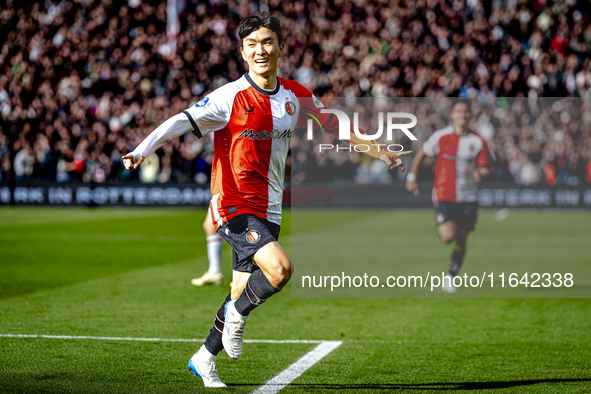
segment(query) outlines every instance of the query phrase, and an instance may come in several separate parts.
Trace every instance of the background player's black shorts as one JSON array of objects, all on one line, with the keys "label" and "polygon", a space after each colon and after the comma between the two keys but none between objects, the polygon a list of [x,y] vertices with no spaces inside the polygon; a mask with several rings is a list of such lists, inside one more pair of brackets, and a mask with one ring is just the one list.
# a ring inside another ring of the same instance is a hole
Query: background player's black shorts
[{"label": "background player's black shorts", "polygon": [[451,220],[457,223],[458,227],[465,230],[470,231],[474,229],[477,218],[478,202],[473,202],[459,203],[446,201],[442,201],[435,204],[436,214],[436,224],[438,225]]},{"label": "background player's black shorts", "polygon": [[219,227],[217,233],[229,243],[233,249],[233,269],[237,271],[247,272],[251,273],[259,269],[253,262],[252,256],[260,249],[268,243],[279,240],[280,226],[267,220],[251,214],[242,214],[234,217]]}]

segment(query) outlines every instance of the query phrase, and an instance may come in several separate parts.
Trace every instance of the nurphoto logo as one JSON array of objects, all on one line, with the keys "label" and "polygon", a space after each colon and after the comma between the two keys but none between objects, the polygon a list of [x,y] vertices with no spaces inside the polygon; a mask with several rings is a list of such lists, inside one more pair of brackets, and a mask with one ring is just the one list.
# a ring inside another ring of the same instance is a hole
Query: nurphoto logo
[{"label": "nurphoto logo", "polygon": [[[381,137],[384,132],[384,123],[386,123],[386,138],[389,142],[394,140],[393,131],[398,130],[402,131],[410,140],[417,141],[417,139],[409,129],[417,125],[417,117],[411,113],[399,112],[386,112],[386,122],[384,122],[384,112],[378,112],[378,129],[375,134],[362,134],[359,128],[359,113],[353,112],[353,131],[358,138],[365,141],[372,141]],[[350,140],[351,124],[349,116],[341,110],[325,108],[327,109],[321,109],[320,113],[328,113],[336,116],[339,124],[339,140]],[[403,151],[403,146],[399,144],[371,144],[378,147],[378,152],[382,147],[389,152],[396,152]],[[313,120],[309,119],[307,125],[307,139],[312,141],[313,135]],[[366,152],[370,149],[369,145],[359,144],[353,147],[356,152]],[[319,151],[333,149],[336,147],[331,144],[319,144]],[[410,123],[394,123],[394,119],[399,119],[401,118],[411,119]],[[336,149],[343,149],[349,151],[351,147],[339,147],[337,144]]]}]

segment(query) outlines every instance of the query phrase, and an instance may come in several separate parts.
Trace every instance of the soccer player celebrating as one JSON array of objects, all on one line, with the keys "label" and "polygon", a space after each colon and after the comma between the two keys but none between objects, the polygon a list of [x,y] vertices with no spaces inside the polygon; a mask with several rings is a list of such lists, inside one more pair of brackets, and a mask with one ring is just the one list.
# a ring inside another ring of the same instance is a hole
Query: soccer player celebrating
[{"label": "soccer player celebrating", "polygon": [[477,216],[477,182],[491,173],[489,167],[493,161],[493,157],[485,140],[469,128],[469,121],[471,116],[469,103],[461,100],[453,105],[450,117],[452,121],[452,125],[436,131],[427,139],[413,160],[406,182],[406,189],[418,196],[419,192],[416,175],[425,157],[436,157],[435,168],[435,177],[432,196],[436,212],[437,229],[440,240],[446,244],[456,241],[451,260],[448,275],[449,279],[443,281],[443,290],[449,292],[455,292],[457,288],[453,284],[453,279],[457,274],[465,257],[467,237],[474,228]]},{"label": "soccer player celebrating", "polygon": [[[338,118],[319,112],[325,106],[304,87],[296,82],[277,77],[277,65],[284,49],[280,20],[265,14],[248,16],[239,24],[240,51],[249,68],[248,74],[219,88],[185,111],[170,118],[157,128],[131,153],[123,157],[126,168],[137,169],[145,159],[161,146],[190,130],[199,138],[211,132],[215,132],[211,187],[212,197],[210,204],[212,220],[218,234],[233,247],[233,280],[231,293],[218,311],[212,328],[204,344],[189,362],[189,368],[202,378],[206,387],[225,387],[217,375],[215,357],[223,348],[233,360],[241,357],[245,324],[251,312],[284,287],[290,279],[293,269],[290,258],[278,242],[280,227],[285,163],[293,130],[298,127],[306,127],[307,115],[320,119],[322,128],[338,131]],[[412,152],[384,152],[372,146],[367,154],[403,171],[405,166],[399,157]],[[352,133],[348,142],[353,145],[367,143]]]}]

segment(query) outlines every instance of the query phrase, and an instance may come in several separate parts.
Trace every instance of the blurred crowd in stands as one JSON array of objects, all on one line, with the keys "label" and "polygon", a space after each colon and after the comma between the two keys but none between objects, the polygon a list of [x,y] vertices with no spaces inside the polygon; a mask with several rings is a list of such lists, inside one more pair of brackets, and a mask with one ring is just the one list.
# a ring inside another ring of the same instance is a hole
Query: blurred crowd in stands
[{"label": "blurred crowd in stands", "polygon": [[[247,70],[240,56],[236,29],[240,19],[258,11],[266,11],[281,18],[286,48],[278,70],[280,77],[297,80],[320,97],[468,97],[495,104],[478,115],[478,125],[490,141],[497,157],[493,179],[528,184],[582,184],[591,182],[591,4],[583,0],[469,0],[287,1],[182,0],[176,58],[168,60],[166,1],[146,0],[89,0],[57,1],[5,0],[0,10],[0,180],[65,182],[112,183],[139,179],[143,182],[207,182],[213,155],[211,139],[198,140],[190,133],[159,150],[138,172],[124,171],[120,159],[165,119],[186,109],[210,91],[240,77]],[[305,156],[287,158],[296,171],[309,172],[307,180],[314,180],[314,167],[341,167],[340,181],[362,183],[389,182],[396,176],[379,163],[367,162],[354,153],[337,156],[312,152]],[[569,97],[569,102],[536,110],[527,105],[538,97]],[[421,143],[440,122],[426,123],[419,127]],[[405,142],[407,148],[417,151],[419,144]],[[294,144],[300,148],[303,141],[295,137]],[[504,97],[525,97],[516,102]],[[512,113],[516,121],[507,125]]]},{"label": "blurred crowd in stands", "polygon": [[[591,122],[591,101],[571,98],[480,98],[468,100],[472,114],[472,128],[486,140],[496,159],[489,180],[527,185],[539,184],[576,186],[591,182],[591,166],[588,161],[591,156],[591,139],[589,133]],[[346,145],[336,137],[325,133],[314,140],[315,146],[301,133],[296,133],[292,139],[293,167],[293,182],[300,183],[313,181],[348,183],[352,179],[359,184],[386,183],[404,179],[407,175],[389,169],[385,163],[345,149]],[[347,113],[359,113],[359,118],[368,120],[359,124],[369,135],[378,131],[379,113],[400,112],[414,114],[419,122],[410,130],[419,141],[413,142],[400,130],[394,131],[394,141],[416,151],[434,131],[446,127],[452,107],[460,99],[441,97],[424,98],[401,98],[393,99],[359,98],[352,101],[347,99],[326,99],[331,107],[343,110]],[[433,175],[434,158],[428,158],[419,172],[419,179],[430,179]],[[376,141],[383,150],[400,148],[389,144],[384,130],[382,137]],[[408,119],[396,118],[393,123],[408,123]],[[318,139],[323,146],[319,150]],[[411,160],[406,159],[408,167]]]}]

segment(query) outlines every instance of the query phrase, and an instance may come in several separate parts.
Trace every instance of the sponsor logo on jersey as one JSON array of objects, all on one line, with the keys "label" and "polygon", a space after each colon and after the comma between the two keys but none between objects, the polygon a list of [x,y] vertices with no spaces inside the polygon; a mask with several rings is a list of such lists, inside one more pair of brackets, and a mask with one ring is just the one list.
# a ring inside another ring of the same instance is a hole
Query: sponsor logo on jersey
[{"label": "sponsor logo on jersey", "polygon": [[316,108],[324,108],[324,106],[322,102],[317,98],[316,98],[313,94],[312,99]]},{"label": "sponsor logo on jersey", "polygon": [[203,107],[207,105],[209,101],[209,97],[205,97],[196,104],[195,107]]},{"label": "sponsor logo on jersey", "polygon": [[287,101],[285,105],[285,106],[287,112],[290,116],[294,116],[296,113],[296,104],[291,101]]},{"label": "sponsor logo on jersey", "polygon": [[247,115],[254,114],[254,110],[255,108],[254,104],[251,108],[248,108],[248,107],[244,105],[243,108],[244,106],[245,114]]},{"label": "sponsor logo on jersey", "polygon": [[258,242],[261,238],[261,234],[256,230],[249,230],[246,234],[246,239],[249,243],[254,244]]},{"label": "sponsor logo on jersey", "polygon": [[245,129],[239,136],[239,138],[242,138],[254,140],[263,140],[276,139],[291,138],[292,134],[291,129],[285,129],[284,131],[280,131],[276,129],[271,132],[264,131],[264,130],[260,132],[256,132],[252,129]]}]

